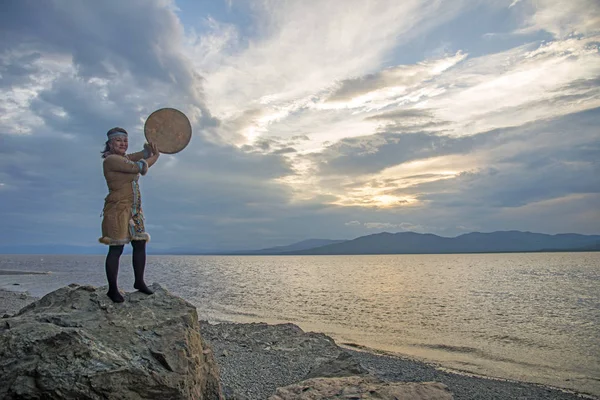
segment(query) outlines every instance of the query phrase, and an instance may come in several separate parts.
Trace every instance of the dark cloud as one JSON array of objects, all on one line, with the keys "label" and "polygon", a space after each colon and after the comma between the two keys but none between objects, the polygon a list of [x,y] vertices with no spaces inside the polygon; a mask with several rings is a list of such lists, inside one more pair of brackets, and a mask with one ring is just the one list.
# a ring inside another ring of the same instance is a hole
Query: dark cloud
[{"label": "dark cloud", "polygon": [[444,127],[448,126],[449,122],[438,119],[434,114],[432,110],[424,109],[406,109],[402,110],[394,110],[381,113],[365,118],[368,120],[373,120],[382,121],[385,125],[384,130],[388,132],[418,133],[418,132],[435,130],[438,134],[443,131]]},{"label": "dark cloud", "polygon": [[[215,127],[218,123],[211,115],[204,102],[201,77],[194,70],[190,62],[185,57],[181,48],[183,28],[169,5],[161,1],[140,1],[121,2],[114,0],[91,3],[73,3],[56,0],[41,2],[24,0],[3,4],[0,16],[0,34],[4,39],[0,45],[0,69],[7,78],[3,85],[14,87],[36,81],[53,79],[52,87],[45,89],[44,96],[34,105],[41,116],[51,123],[71,125],[69,120],[54,120],[45,108],[44,103],[54,107],[62,107],[72,101],[92,102],[97,109],[112,101],[118,100],[117,110],[104,110],[113,115],[128,97],[138,103],[134,119],[146,117],[154,108],[168,104],[202,116],[201,126]],[[72,62],[74,70],[54,71],[52,63],[67,66]],[[84,105],[73,106],[74,112],[82,111]],[[148,108],[139,109],[140,99]],[[88,107],[86,112],[97,112]],[[57,80],[56,73],[63,75]]]},{"label": "dark cloud", "polygon": [[34,64],[39,60],[42,55],[38,52],[25,53],[27,54],[5,55],[4,57],[0,57],[0,75],[3,79],[0,79],[0,87],[6,89],[15,86],[19,86],[31,82],[33,77],[39,72],[40,68]]},{"label": "dark cloud", "polygon": [[104,97],[97,86],[84,80],[67,78],[59,78],[47,89],[40,92],[30,105],[30,110],[43,120],[47,127],[59,132],[78,133],[76,134],[95,133],[99,138],[102,131],[106,131],[114,125],[120,125],[131,127],[139,116],[135,109],[136,104],[129,104],[125,101],[115,102],[106,101]]},{"label": "dark cloud", "polygon": [[454,137],[427,132],[407,133],[383,132],[369,136],[345,139],[328,147],[323,153],[313,156],[321,175],[357,175],[375,173],[389,167],[411,161],[452,154],[465,154],[484,144],[494,140],[498,133],[494,132],[465,137]]},{"label": "dark cloud", "polygon": [[[430,202],[432,207],[462,207],[466,208],[481,207],[490,208],[519,207],[537,202],[565,197],[572,195],[600,194],[600,143],[595,136],[596,127],[600,121],[600,108],[541,123],[534,123],[524,127],[502,129],[496,143],[498,147],[511,147],[511,153],[496,155],[497,150],[492,147],[481,148],[488,154],[489,162],[487,166],[476,170],[463,172],[453,179],[441,179],[393,191],[389,194],[417,195],[421,200]],[[571,135],[569,143],[564,139]]]},{"label": "dark cloud", "polygon": [[[502,165],[482,170],[464,172],[452,179],[445,179],[396,190],[389,193],[399,195],[415,194],[421,201],[427,202],[432,209],[455,209],[457,213],[468,214],[483,219],[485,213],[493,214],[507,208],[518,208],[539,202],[579,195],[600,194],[600,187],[597,176],[600,171],[598,164],[588,163],[583,165],[573,166],[562,160],[556,160],[543,167],[538,167],[525,163],[514,165]],[[600,150],[596,153],[600,157]]]},{"label": "dark cloud", "polygon": [[338,89],[329,96],[327,102],[346,101],[353,98],[385,87],[396,86],[410,86],[421,82],[429,76],[428,69],[425,63],[420,65],[403,65],[386,69],[380,72],[356,78],[348,79],[341,81]]},{"label": "dark cloud", "polygon": [[291,138],[291,140],[298,142],[307,141],[311,140],[310,139],[307,135],[296,135]]},{"label": "dark cloud", "polygon": [[298,151],[292,147],[286,147],[275,151],[274,154],[282,155],[283,154],[290,154],[295,153]]},{"label": "dark cloud", "polygon": [[295,153],[298,151],[293,146],[294,146],[306,140],[302,137],[292,137],[290,140],[275,136],[270,136],[268,137],[261,137],[255,140],[252,144],[248,144],[241,146],[241,150],[248,152],[254,152],[279,155]]},{"label": "dark cloud", "polygon": [[179,81],[183,87],[192,83],[193,79],[191,69],[187,69],[177,50],[179,41],[177,35],[182,30],[174,13],[166,7],[165,2],[136,0],[125,2],[113,0],[91,3],[74,3],[57,0],[40,2],[29,0],[4,3],[0,15],[0,33],[5,39],[1,48],[6,51],[16,42],[20,48],[36,48],[40,45],[45,52],[71,55],[79,73],[85,77],[99,77],[110,78],[114,76],[113,68],[120,70],[136,70],[136,77],[146,77],[171,82]]},{"label": "dark cloud", "polygon": [[411,119],[425,119],[429,120],[434,118],[432,111],[427,109],[405,109],[401,110],[395,110],[377,114],[372,116],[368,117],[367,120],[401,120],[406,118]]}]

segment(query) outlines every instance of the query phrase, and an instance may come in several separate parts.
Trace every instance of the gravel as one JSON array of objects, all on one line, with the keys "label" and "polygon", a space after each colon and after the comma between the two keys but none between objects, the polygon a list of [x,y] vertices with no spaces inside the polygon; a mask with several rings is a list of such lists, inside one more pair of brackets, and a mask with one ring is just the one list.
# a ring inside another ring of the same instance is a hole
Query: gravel
[{"label": "gravel", "polygon": [[520,382],[483,378],[458,374],[441,370],[432,365],[409,359],[391,356],[375,354],[369,352],[346,349],[360,364],[372,373],[384,380],[391,381],[406,381],[417,382],[436,381],[447,385],[456,400],[513,400],[554,399],[567,400],[582,399],[579,395],[540,385]]},{"label": "gravel", "polygon": [[[411,359],[337,346],[333,340],[326,335],[313,333],[304,333],[298,326],[291,324],[278,325],[225,323],[212,325],[201,320],[201,333],[212,349],[220,369],[222,385],[227,399],[264,400],[271,396],[277,387],[284,386],[304,380],[309,372],[335,358],[339,358],[341,353],[347,353],[367,371],[385,381],[440,382],[447,385],[456,400],[533,400],[540,399],[567,400],[582,399],[577,394],[535,384],[471,376],[445,371],[432,365]],[[590,396],[582,396],[586,398],[595,398]]]},{"label": "gravel", "polygon": [[303,380],[310,372],[329,360],[337,358],[343,351],[332,339],[323,334],[303,332],[298,326],[291,324],[269,325],[262,323],[241,324],[227,323],[213,325],[200,320],[202,337],[212,349],[215,359],[219,366],[222,385],[227,399],[265,399],[275,392],[276,388],[286,386]]},{"label": "gravel", "polygon": [[15,314],[17,312],[22,308],[34,301],[38,298],[30,296],[27,292],[17,292],[0,289],[0,317],[7,315]]},{"label": "gravel", "polygon": [[[365,371],[387,381],[404,381],[417,382],[436,381],[447,385],[456,400],[534,400],[550,399],[554,400],[599,399],[595,397],[579,395],[536,384],[468,376],[442,370],[433,365],[410,359],[351,348],[337,346],[333,339],[323,334],[302,331],[298,326],[291,324],[270,325],[262,323],[241,324],[237,323],[211,324],[205,321],[200,321],[202,337],[212,349],[219,368],[224,394],[227,400],[264,400],[274,393],[276,388],[302,381],[310,374],[327,372],[327,365],[333,360],[349,357]],[[0,289],[0,316],[13,314],[36,299],[25,292],[16,292]],[[347,369],[356,374],[356,368],[352,366]]]}]

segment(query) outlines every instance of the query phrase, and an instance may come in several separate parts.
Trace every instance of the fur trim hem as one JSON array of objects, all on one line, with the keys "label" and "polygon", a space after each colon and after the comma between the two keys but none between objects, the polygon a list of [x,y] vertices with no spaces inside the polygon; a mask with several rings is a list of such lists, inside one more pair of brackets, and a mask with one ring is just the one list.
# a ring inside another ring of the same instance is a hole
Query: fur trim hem
[{"label": "fur trim hem", "polygon": [[149,234],[147,233],[143,233],[135,235],[130,239],[133,240],[137,240],[135,241],[142,240],[148,242],[149,242],[151,238]]},{"label": "fur trim hem", "polygon": [[131,240],[129,238],[127,239],[113,239],[109,237],[102,237],[98,239],[99,243],[111,246],[116,245],[124,245],[130,243]]}]

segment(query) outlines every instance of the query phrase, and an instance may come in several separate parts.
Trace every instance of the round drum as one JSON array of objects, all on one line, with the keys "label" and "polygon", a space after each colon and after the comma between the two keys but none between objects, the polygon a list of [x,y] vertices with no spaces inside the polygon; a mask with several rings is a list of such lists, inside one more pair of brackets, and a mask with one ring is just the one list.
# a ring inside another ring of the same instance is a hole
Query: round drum
[{"label": "round drum", "polygon": [[161,153],[170,154],[174,154],[179,152],[185,148],[191,140],[192,130],[190,122],[186,115],[177,109],[171,108],[163,108],[153,112],[146,121],[144,127],[144,133],[147,141],[156,144]]}]

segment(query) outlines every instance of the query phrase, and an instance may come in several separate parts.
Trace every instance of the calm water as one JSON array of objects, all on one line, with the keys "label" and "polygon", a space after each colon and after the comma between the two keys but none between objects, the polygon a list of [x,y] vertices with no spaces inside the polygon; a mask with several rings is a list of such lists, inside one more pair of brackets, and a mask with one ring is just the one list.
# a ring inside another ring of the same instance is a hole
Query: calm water
[{"label": "calm water", "polygon": [[[436,362],[448,367],[479,374],[542,383],[600,395],[600,253],[534,253],[518,254],[335,256],[149,256],[147,281],[160,283],[174,293],[184,297],[197,306],[200,318],[212,321],[257,322],[293,322],[305,329],[324,332],[334,337],[339,343],[353,343]],[[103,256],[14,256],[0,255],[0,269],[15,270],[52,271],[48,276],[0,276],[0,287],[27,291],[39,296],[72,282],[104,285]],[[123,257],[119,282],[124,290],[131,290],[132,272],[128,255]]]}]

